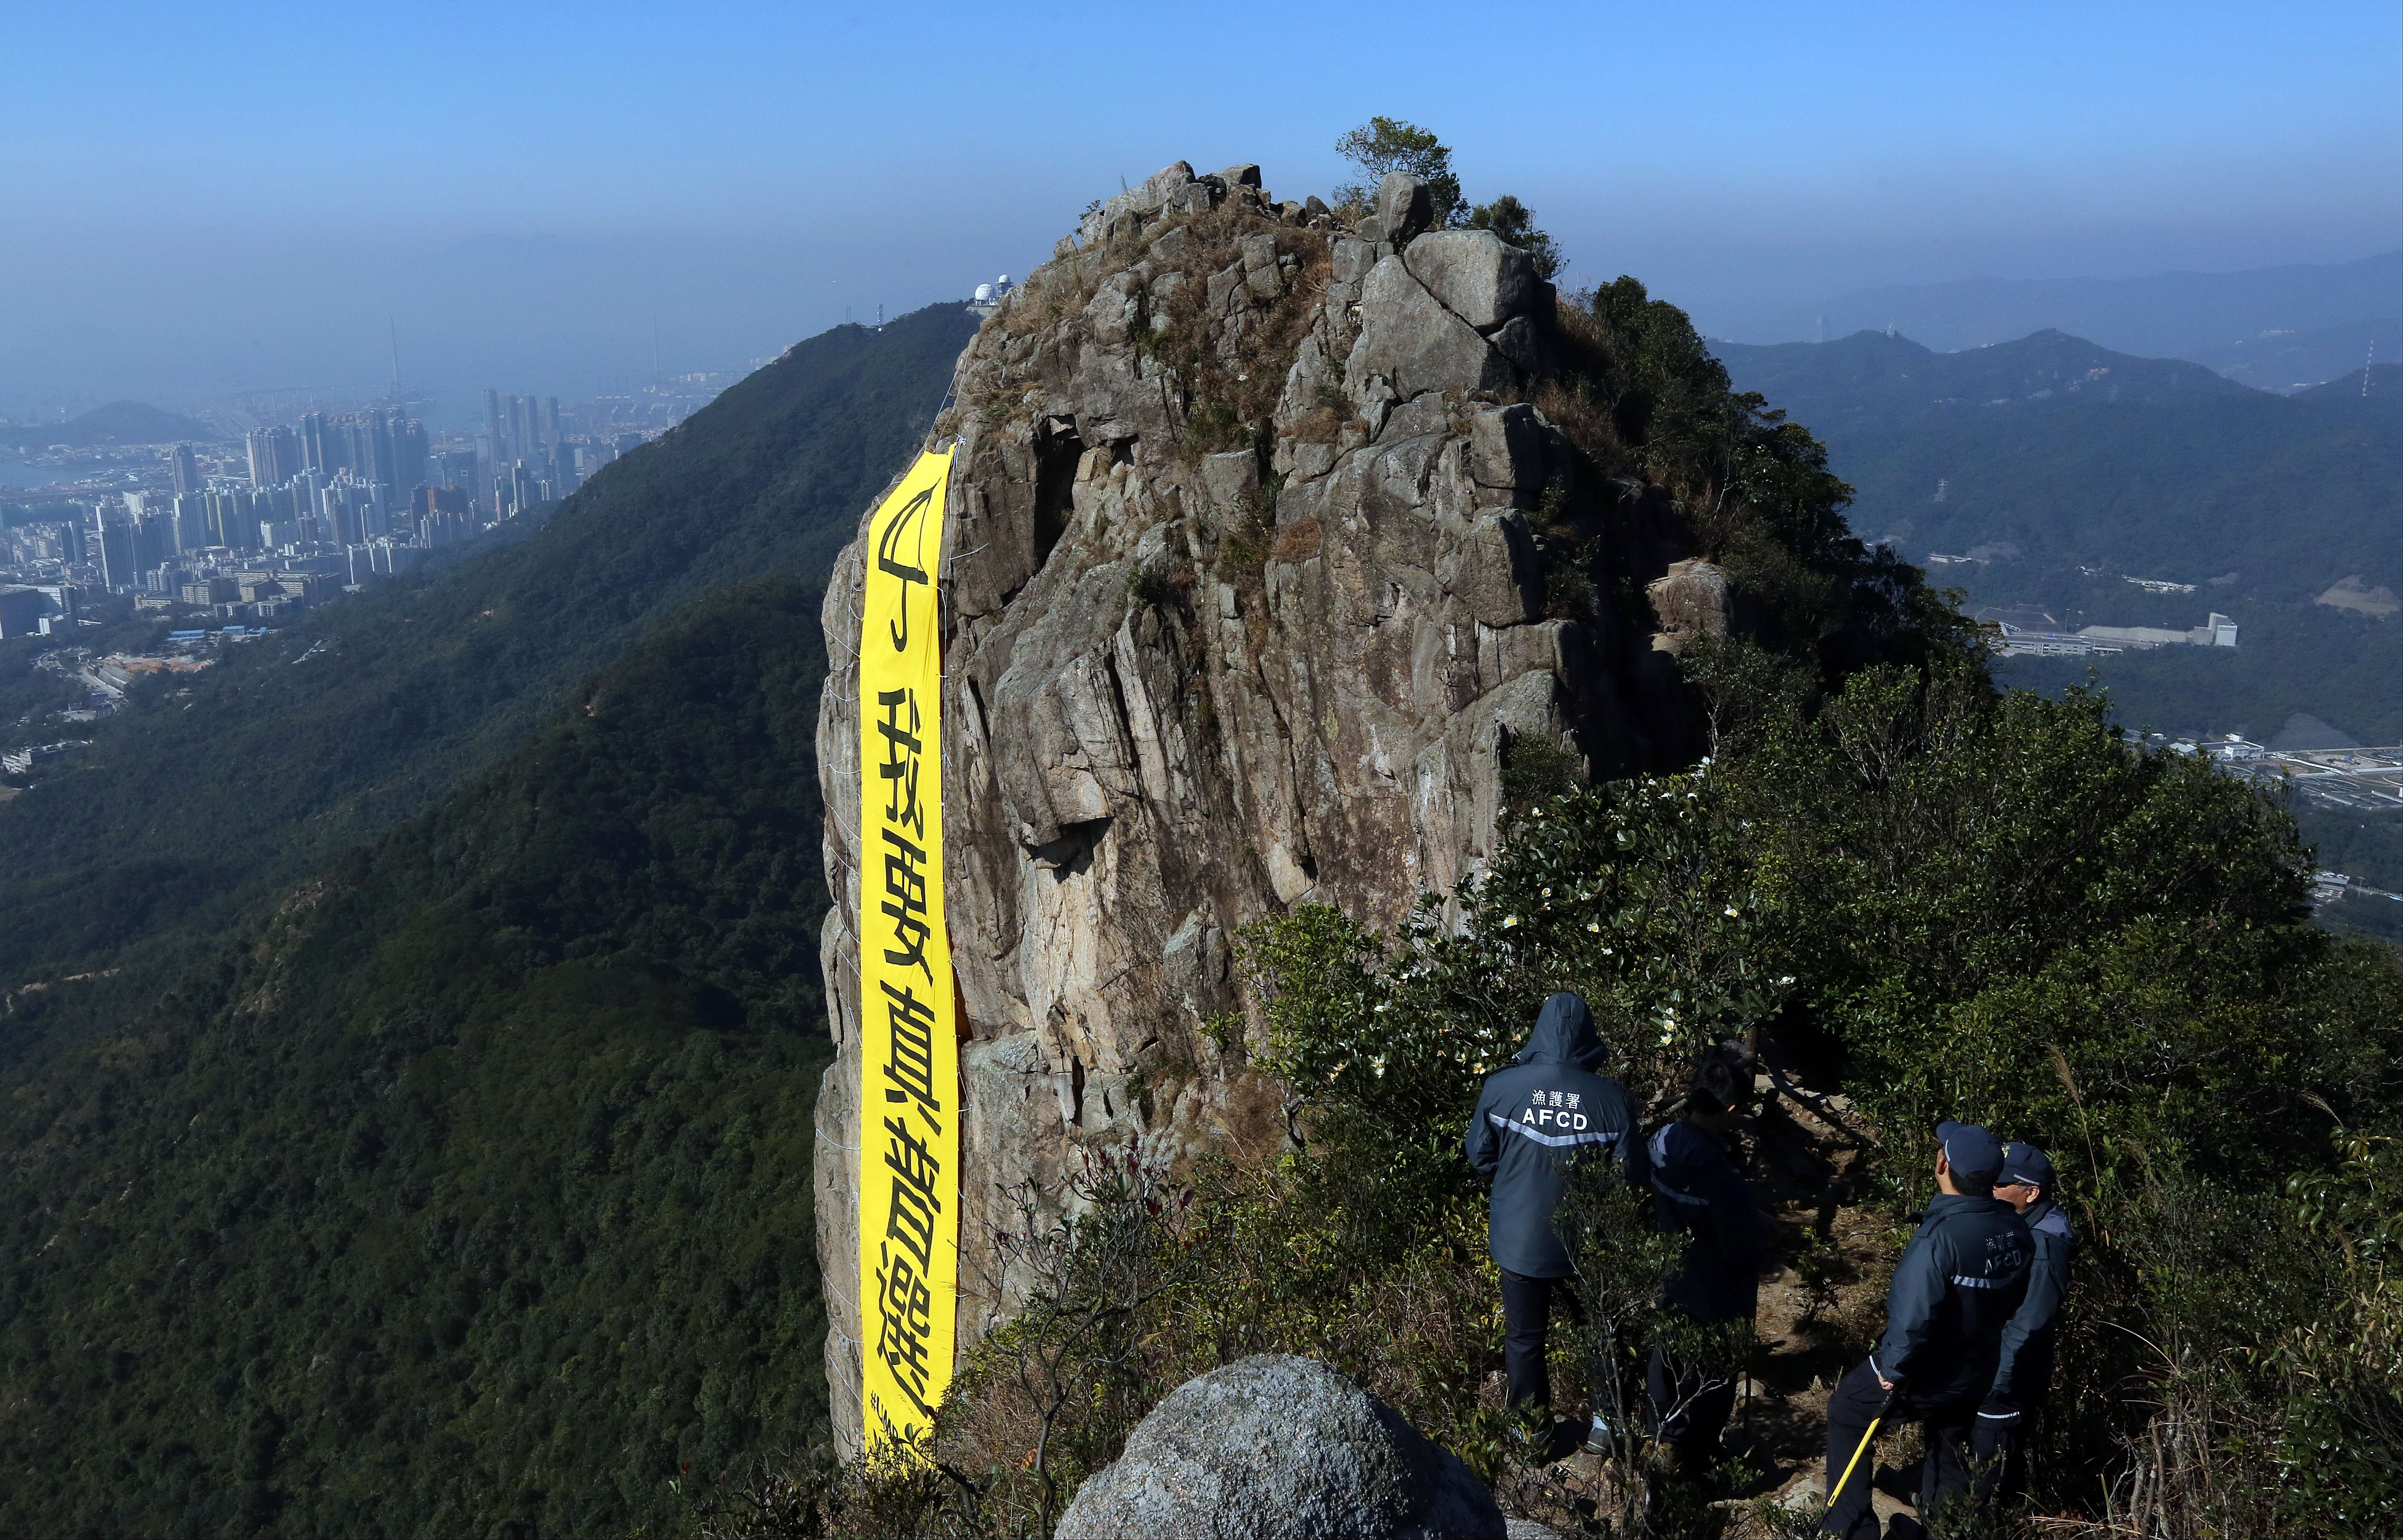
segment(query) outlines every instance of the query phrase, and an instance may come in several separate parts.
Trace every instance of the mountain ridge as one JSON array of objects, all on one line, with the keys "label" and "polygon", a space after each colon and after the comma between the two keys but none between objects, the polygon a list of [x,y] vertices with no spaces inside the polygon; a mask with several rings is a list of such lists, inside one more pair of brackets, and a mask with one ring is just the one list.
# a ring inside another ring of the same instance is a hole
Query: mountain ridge
[{"label": "mountain ridge", "polygon": [[[146,698],[96,728],[94,749],[77,767],[0,806],[0,842],[12,852],[16,879],[0,896],[0,990],[48,977],[125,966],[132,947],[161,959],[123,975],[129,987],[161,988],[283,885],[436,802],[460,778],[501,758],[571,690],[649,624],[715,586],[776,572],[823,574],[854,516],[931,421],[974,319],[959,304],[931,307],[875,329],[841,326],[798,344],[663,437],[605,468],[527,538],[432,576],[332,603],[282,631],[232,651],[172,705]],[[31,1026],[21,1012],[0,1036],[0,1074]]]},{"label": "mountain ridge", "polygon": [[[1842,336],[1857,330],[1895,326],[1944,352],[1973,348],[2053,326],[2138,354],[2189,358],[2271,332],[2359,326],[2365,340],[2375,324],[2403,318],[2403,248],[2340,264],[2294,264],[2223,272],[2178,271],[2125,278],[2007,279],[1984,275],[1928,284],[1895,284],[1852,291],[1745,329],[1754,344]],[[2358,341],[2338,366],[2360,358]]]}]

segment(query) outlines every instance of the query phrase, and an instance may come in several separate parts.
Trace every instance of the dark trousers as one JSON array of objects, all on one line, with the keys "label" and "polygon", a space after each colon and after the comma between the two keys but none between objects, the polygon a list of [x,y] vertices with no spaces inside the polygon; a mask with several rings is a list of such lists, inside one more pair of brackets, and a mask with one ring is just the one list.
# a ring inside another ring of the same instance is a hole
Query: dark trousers
[{"label": "dark trousers", "polygon": [[[1921,1474],[1919,1510],[1923,1518],[1969,1490],[1975,1405],[1916,1405],[1890,1396],[1879,1384],[1875,1370],[1866,1362],[1847,1374],[1830,1396],[1827,1408],[1827,1490],[1833,1492],[1871,1424],[1883,1411],[1882,1432],[1900,1420],[1917,1420],[1924,1423],[1926,1452]],[[1877,1540],[1878,1529],[1870,1497],[1875,1451],[1863,1450],[1836,1503],[1828,1509],[1822,1529],[1849,1540]]]},{"label": "dark trousers", "polygon": [[1504,1353],[1507,1386],[1507,1404],[1513,1408],[1527,1404],[1549,1411],[1551,1401],[1547,1350],[1549,1323],[1553,1305],[1557,1300],[1572,1322],[1582,1325],[1585,1316],[1569,1280],[1525,1277],[1505,1269],[1499,1270],[1506,1327]]},{"label": "dark trousers", "polygon": [[1738,1370],[1725,1369],[1713,1376],[1695,1367],[1674,1365],[1661,1347],[1654,1347],[1647,1367],[1646,1383],[1654,1427],[1661,1440],[1674,1450],[1682,1465],[1690,1473],[1700,1474],[1717,1451],[1720,1436],[1731,1415],[1736,1397]]}]

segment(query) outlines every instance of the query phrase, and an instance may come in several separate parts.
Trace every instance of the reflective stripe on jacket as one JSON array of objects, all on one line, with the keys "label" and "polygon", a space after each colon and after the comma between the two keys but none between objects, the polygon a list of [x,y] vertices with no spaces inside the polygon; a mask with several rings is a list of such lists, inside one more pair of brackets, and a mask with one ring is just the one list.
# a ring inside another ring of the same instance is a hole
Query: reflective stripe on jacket
[{"label": "reflective stripe on jacket", "polygon": [[1562,1278],[1574,1271],[1567,1253],[1554,1231],[1553,1217],[1569,1169],[1586,1159],[1607,1158],[1640,1181],[1644,1159],[1629,1097],[1620,1083],[1592,1072],[1604,1054],[1585,1003],[1574,993],[1558,993],[1548,999],[1534,1032],[1513,1065],[1488,1077],[1465,1134],[1465,1154],[1473,1168],[1493,1180],[1488,1246],[1498,1266],[1525,1277]]},{"label": "reflective stripe on jacket", "polygon": [[1993,1382],[2004,1327],[2020,1308],[2027,1289],[2033,1247],[2028,1227],[2008,1203],[1989,1198],[1940,1194],[1927,1204],[1924,1216],[1896,1269],[1888,1294],[1888,1326],[1870,1361],[1882,1376],[1901,1385],[1907,1400],[1921,1408],[1982,1398]]}]

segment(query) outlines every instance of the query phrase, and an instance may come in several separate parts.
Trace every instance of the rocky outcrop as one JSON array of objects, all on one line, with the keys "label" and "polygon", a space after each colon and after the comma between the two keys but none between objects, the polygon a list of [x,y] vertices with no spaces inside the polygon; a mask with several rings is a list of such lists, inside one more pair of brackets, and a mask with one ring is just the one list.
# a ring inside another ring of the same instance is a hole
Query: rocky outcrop
[{"label": "rocky outcrop", "polygon": [[1190,1380],[1164,1398],[1129,1437],[1122,1456],[1085,1481],[1056,1529],[1060,1540],[1507,1540],[1506,1521],[1493,1499],[1454,1455],[1431,1444],[1398,1415],[1329,1367],[1309,1359],[1263,1353]]},{"label": "rocky outcrop", "polygon": [[[962,358],[941,434],[956,433],[945,580],[946,895],[964,1010],[963,1342],[1001,1318],[1019,1290],[991,1239],[1011,1214],[1003,1188],[1055,1183],[1081,1145],[1132,1140],[1168,1162],[1204,1148],[1268,1151],[1285,1135],[1278,1089],[1250,1068],[1232,944],[1240,926],[1291,905],[1327,901],[1373,924],[1399,922],[1424,894],[1449,895],[1484,867],[1505,821],[1505,761],[1527,740],[1609,773],[1696,753],[1642,587],[1688,552],[1654,489],[1595,480],[1533,400],[1560,340],[1552,294],[1522,254],[1483,231],[1425,231],[1399,245],[1342,230],[1322,204],[1272,201],[1252,165],[1200,176],[1181,161],[1098,206],[1055,258],[1007,298]],[[817,1213],[831,1326],[826,1352],[839,1435],[855,1448],[859,1335],[855,1302],[857,801],[854,545],[833,573],[825,618],[833,660],[818,727],[831,910],[824,936],[825,977],[840,1053],[818,1104]],[[1388,179],[1373,223],[1410,234],[1424,220],[1424,191]],[[1606,552],[1569,572],[1554,557],[1571,537]]]}]

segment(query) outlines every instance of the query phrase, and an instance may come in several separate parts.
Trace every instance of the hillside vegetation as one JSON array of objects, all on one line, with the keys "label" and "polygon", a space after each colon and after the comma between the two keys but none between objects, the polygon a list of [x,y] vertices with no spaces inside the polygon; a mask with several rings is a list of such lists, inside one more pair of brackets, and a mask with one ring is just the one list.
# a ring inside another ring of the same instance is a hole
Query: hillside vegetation
[{"label": "hillside vegetation", "polygon": [[[493,763],[647,625],[715,586],[771,573],[823,574],[865,503],[901,463],[933,417],[975,318],[951,304],[904,316],[880,331],[846,326],[808,340],[739,383],[672,434],[605,468],[528,539],[431,576],[329,604],[272,637],[237,649],[193,683],[189,701],[157,701],[99,726],[90,756],[0,810],[0,846],[9,853],[10,881],[0,893],[0,988],[112,968],[126,998],[164,987],[283,887],[430,805],[463,777]],[[90,988],[22,997],[0,1020],[0,1076],[35,1039],[66,1027],[56,1002],[92,992]],[[90,1008],[99,1019],[118,1008],[112,995]]]},{"label": "hillside vegetation", "polygon": [[715,1472],[742,1450],[800,1442],[823,1418],[822,1312],[812,1233],[809,1111],[827,1050],[814,951],[823,895],[813,735],[824,659],[815,593],[790,580],[727,590],[680,614],[592,681],[526,746],[426,812],[288,892],[268,919],[150,1011],[11,1090],[0,1117],[0,1533],[111,1536],[604,1534],[660,1516],[681,1467]]},{"label": "hillside vegetation", "polygon": [[[1336,1364],[1491,1479],[1508,1506],[1577,1534],[1689,1539],[1808,1532],[1817,1514],[1762,1504],[1758,1466],[1681,1467],[1639,1439],[1582,1478],[1537,1468],[1499,1404],[1501,1356],[1482,1190],[1460,1146],[1481,1079],[1516,1053],[1548,992],[1584,993],[1650,1131],[1673,1117],[1695,1056],[1729,1039],[1755,1046],[1781,1087],[1743,1143],[1757,1190],[1777,1201],[1777,1258],[1810,1301],[1779,1339],[1701,1339],[1656,1304],[1676,1252],[1650,1233],[1647,1206],[1594,1169],[1564,1227],[1594,1327],[1555,1339],[1563,1380],[1586,1354],[1613,1367],[1602,1394],[1632,1408],[1653,1345],[1765,1385],[1750,1458],[1815,1467],[1827,1384],[1867,1352],[1907,1213],[1930,1194],[1934,1123],[1961,1117],[2049,1148],[2085,1245],[2030,1514],[1988,1512],[1951,1536],[2387,1534],[2403,1514],[2403,1292],[2393,1274],[2403,1075],[2392,1032],[2403,988],[2395,952],[2315,930],[2303,909],[2309,862],[2285,809],[2194,756],[2146,750],[2111,726],[2104,699],[1998,691],[1972,638],[1931,625],[1881,659],[1835,645],[1799,600],[1808,559],[1858,551],[1839,517],[1843,496],[1811,434],[1735,391],[1679,313],[1622,278],[1563,319],[1589,349],[1546,402],[1577,418],[1582,451],[1620,456],[1726,520],[1718,553],[1766,603],[1751,637],[1689,642],[1679,665],[1708,708],[1713,755],[1687,771],[1585,787],[1555,753],[1506,759],[1507,838],[1491,877],[1382,935],[1326,906],[1298,905],[1241,936],[1247,1009],[1212,1023],[1213,1041],[1288,1086],[1293,1147],[1156,1167],[1132,1147],[1096,1149],[1062,1178],[1063,1220],[1032,1197],[1005,1253],[1031,1287],[1025,1311],[971,1352],[920,1464],[767,1461],[750,1481],[696,1505],[703,1533],[724,1540],[1038,1538],[1169,1388],[1254,1352],[1302,1353]],[[1917,574],[1886,567],[1898,610],[1919,613]],[[2196,370],[2175,377],[2206,400],[2238,390]],[[1168,1065],[1163,1088],[1205,1071]]]},{"label": "hillside vegetation", "polygon": [[[1738,384],[1765,393],[1826,439],[1831,468],[1854,487],[1854,527],[1923,562],[1930,551],[1979,557],[1978,564],[1930,569],[1976,605],[2033,605],[2068,631],[2090,624],[2193,627],[2216,609],[2240,622],[2236,653],[2171,647],[2097,659],[2011,659],[1998,667],[2007,681],[2053,694],[2099,672],[2124,725],[2183,732],[2271,732],[2295,711],[2313,713],[2374,744],[2403,740],[2403,625],[2311,603],[2348,574],[2391,588],[2403,584],[2403,398],[2391,365],[2373,370],[2366,396],[2358,376],[2285,398],[2250,390],[2190,363],[2125,356],[2054,331],[1956,354],[1936,354],[1905,338],[1867,331],[1828,344],[1716,345]],[[2153,596],[2123,580],[2123,575],[2195,585],[2194,593]]]},{"label": "hillside vegetation", "polygon": [[1935,354],[1908,339],[1867,331],[1833,343],[1715,347],[1739,387],[1763,392],[1822,437],[1833,467],[1855,488],[1854,527],[1916,556],[2008,542],[2026,558],[2199,584],[2233,571],[2235,582],[2196,601],[2226,608],[2223,599],[2306,600],[2348,574],[2403,571],[2403,530],[2391,516],[2403,480],[2403,432],[2393,399],[2329,388],[2289,398],[2247,389],[2190,363],[2130,357],[2055,331],[1958,354]]}]

